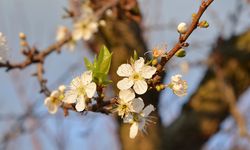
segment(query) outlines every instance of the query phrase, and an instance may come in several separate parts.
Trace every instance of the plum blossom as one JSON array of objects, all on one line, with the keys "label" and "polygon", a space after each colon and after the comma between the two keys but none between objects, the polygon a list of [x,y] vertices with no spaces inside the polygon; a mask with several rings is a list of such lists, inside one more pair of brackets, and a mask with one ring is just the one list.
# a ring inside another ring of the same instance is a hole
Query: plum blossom
[{"label": "plum blossom", "polygon": [[63,26],[59,26],[57,30],[56,40],[59,41],[60,41],[66,37],[69,33],[69,29],[68,31],[67,27]]},{"label": "plum blossom", "polygon": [[70,88],[65,94],[65,98],[62,100],[66,103],[76,103],[76,105],[75,107],[78,112],[79,110],[79,112],[84,110],[86,106],[86,101],[94,96],[96,89],[96,85],[93,81],[92,83],[92,73],[91,71],[87,71],[82,74],[82,75],[77,77],[73,79],[69,88]]},{"label": "plum blossom", "polygon": [[74,41],[75,39],[76,41],[81,39],[88,40],[91,38],[94,33],[98,31],[98,23],[93,19],[89,17],[88,18],[82,19],[78,21],[74,24],[73,37]]},{"label": "plum blossom", "polygon": [[187,93],[187,86],[188,88],[187,83],[186,81],[181,79],[182,77],[182,75],[178,74],[173,76],[172,75],[171,80],[170,87],[177,96],[185,96]]},{"label": "plum blossom", "polygon": [[122,77],[125,77],[117,83],[117,87],[121,90],[126,90],[132,87],[133,86],[134,91],[138,94],[143,94],[147,91],[148,87],[146,80],[152,78],[156,71],[156,68],[148,65],[144,64],[145,60],[141,57],[139,59],[134,62],[134,64],[123,64],[120,66],[119,67],[117,71],[117,74]]},{"label": "plum blossom", "polygon": [[[64,39],[71,34],[70,33],[70,32],[67,27],[63,26],[59,26],[57,30],[56,41],[60,41]],[[66,48],[70,48],[68,49],[72,51],[74,50],[76,45],[76,41],[73,39],[72,39],[68,42],[67,42],[66,46],[68,47]]]},{"label": "plum blossom", "polygon": [[58,90],[56,90],[52,91],[52,92],[49,97],[46,98],[44,102],[44,105],[47,106],[49,113],[54,114],[57,112],[58,108],[62,103],[63,97],[64,99],[64,94],[66,87],[64,85],[60,85],[62,86],[59,86]]},{"label": "plum blossom", "polygon": [[0,32],[0,62],[5,62],[7,58],[6,59],[7,55],[8,48],[7,45],[7,41],[4,35]]},{"label": "plum blossom", "polygon": [[149,114],[153,111],[155,110],[154,106],[150,104],[144,108],[144,103],[142,99],[141,98],[137,98],[133,100],[132,105],[133,112],[131,113],[123,119],[124,123],[127,123],[132,124],[130,128],[130,138],[134,139],[136,136],[138,132],[138,130],[142,131],[142,132],[146,133],[146,127],[148,124],[148,123],[152,122],[149,117]]},{"label": "plum blossom", "polygon": [[133,90],[131,89],[127,89],[129,90],[123,90],[119,92],[119,98],[117,102],[118,103],[117,106],[116,111],[118,112],[118,116],[121,116],[122,119],[123,117],[128,115],[132,110],[132,100],[136,99],[135,98],[135,94]]}]

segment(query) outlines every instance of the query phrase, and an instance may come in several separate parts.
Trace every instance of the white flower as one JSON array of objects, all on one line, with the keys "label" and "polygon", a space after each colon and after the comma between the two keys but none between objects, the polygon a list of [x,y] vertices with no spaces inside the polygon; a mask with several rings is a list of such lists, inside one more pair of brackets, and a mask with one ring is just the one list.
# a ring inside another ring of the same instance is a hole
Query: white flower
[{"label": "white flower", "polygon": [[64,26],[59,26],[57,30],[56,40],[59,41],[60,41],[66,37],[69,33],[69,30]]},{"label": "white flower", "polygon": [[80,20],[74,24],[73,37],[74,41],[75,39],[76,41],[81,39],[81,38],[85,40],[89,40],[92,36],[94,33],[98,31],[98,23],[93,19],[89,17],[87,18],[85,18]]},{"label": "white flower", "polygon": [[82,111],[85,109],[86,105],[86,101],[88,98],[92,98],[94,96],[96,89],[96,85],[94,82],[90,82],[92,81],[92,73],[91,71],[87,71],[82,74],[82,75],[77,77],[73,79],[70,86],[70,90],[67,91],[65,95],[65,97],[63,101],[66,103],[76,103],[76,105],[75,107],[77,111]]},{"label": "white flower", "polygon": [[[57,30],[56,41],[60,41],[64,39],[68,36],[69,36],[70,32],[65,26],[59,26]],[[72,40],[68,41],[66,45],[68,49],[72,51],[74,50],[76,45],[76,41],[74,39],[70,39]]]},{"label": "white flower", "polygon": [[46,106],[47,106],[49,113],[54,114],[57,112],[58,108],[62,103],[62,99],[64,98],[65,87],[66,88],[64,85],[60,85],[62,86],[59,86],[58,90],[56,90],[52,91],[51,95],[45,99],[44,104]]},{"label": "white flower", "polygon": [[148,65],[144,64],[144,60],[141,56],[139,59],[134,62],[135,63],[131,65],[129,64],[123,64],[118,68],[117,73],[120,76],[125,78],[121,80],[117,83],[117,87],[121,90],[125,90],[131,88],[133,85],[133,88],[137,94],[144,94],[147,90],[148,86],[146,81],[144,80],[152,78],[156,71],[156,68]]},{"label": "white flower", "polygon": [[137,98],[132,101],[132,103],[133,113],[131,113],[127,116],[124,119],[124,123],[128,123],[132,124],[130,128],[130,138],[135,138],[138,132],[138,130],[142,131],[142,132],[146,133],[146,126],[149,122],[153,122],[149,119],[149,114],[156,109],[151,104],[147,106],[144,109],[144,103],[142,99],[141,98]]},{"label": "white flower", "polygon": [[92,16],[94,16],[94,11],[92,7],[91,8],[91,4],[90,0],[84,0],[82,4],[81,8],[80,12],[81,10],[81,14],[80,18],[86,18]]},{"label": "white flower", "polygon": [[181,34],[185,34],[187,31],[187,24],[183,22],[181,22],[177,27],[177,31]]},{"label": "white flower", "polygon": [[123,117],[128,115],[132,110],[132,101],[135,97],[135,94],[133,90],[131,89],[127,89],[129,90],[123,90],[119,92],[119,96],[118,103],[116,111],[118,112],[118,115],[122,117],[123,119]]},{"label": "white flower", "polygon": [[185,96],[187,93],[187,86],[188,88],[187,83],[186,81],[181,79],[182,77],[182,75],[178,74],[171,77],[170,89],[171,87],[173,91],[177,96]]},{"label": "white flower", "polygon": [[0,31],[0,62],[5,62],[7,58],[6,59],[7,55],[8,47],[7,46],[7,42],[5,37]]}]

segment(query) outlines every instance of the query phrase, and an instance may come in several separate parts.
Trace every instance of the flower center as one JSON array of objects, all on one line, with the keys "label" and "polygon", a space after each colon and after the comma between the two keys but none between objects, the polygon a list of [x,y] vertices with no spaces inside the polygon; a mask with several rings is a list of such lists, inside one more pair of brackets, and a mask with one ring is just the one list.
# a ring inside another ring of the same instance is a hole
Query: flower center
[{"label": "flower center", "polygon": [[136,74],[133,74],[132,78],[134,79],[132,80],[139,80],[140,79],[140,75],[138,73],[134,73]]},{"label": "flower center", "polygon": [[86,94],[84,86],[79,86],[77,89],[78,96],[79,95],[85,95]]}]

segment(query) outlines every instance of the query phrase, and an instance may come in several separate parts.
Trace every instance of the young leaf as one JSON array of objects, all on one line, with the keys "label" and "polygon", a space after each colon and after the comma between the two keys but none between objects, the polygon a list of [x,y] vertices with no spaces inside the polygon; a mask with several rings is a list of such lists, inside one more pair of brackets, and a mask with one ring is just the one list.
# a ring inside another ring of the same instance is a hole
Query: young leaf
[{"label": "young leaf", "polygon": [[85,65],[88,70],[92,70],[93,69],[93,65],[85,56],[84,61]]},{"label": "young leaf", "polygon": [[110,68],[112,55],[109,51],[104,45],[100,52],[98,57],[97,64],[98,62],[98,67],[96,67],[100,70],[98,71],[105,74],[108,74]]}]

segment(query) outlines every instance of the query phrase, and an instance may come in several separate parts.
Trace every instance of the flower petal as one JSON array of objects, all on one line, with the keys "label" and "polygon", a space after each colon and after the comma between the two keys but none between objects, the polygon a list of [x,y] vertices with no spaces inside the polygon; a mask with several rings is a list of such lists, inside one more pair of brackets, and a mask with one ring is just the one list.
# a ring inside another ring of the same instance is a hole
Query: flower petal
[{"label": "flower petal", "polygon": [[144,66],[141,71],[140,73],[143,78],[148,79],[152,78],[152,77],[155,73],[156,72],[156,68],[151,66]]},{"label": "flower petal", "polygon": [[74,40],[78,41],[79,40],[83,37],[83,34],[81,29],[74,29],[72,35]]},{"label": "flower petal", "polygon": [[144,107],[144,103],[142,99],[141,98],[137,98],[133,100],[132,103],[132,110],[137,113],[140,113]]},{"label": "flower petal", "polygon": [[60,85],[58,89],[59,89],[60,92],[64,93],[65,89],[66,91],[66,86],[64,85]]},{"label": "flower petal", "polygon": [[141,56],[139,59],[135,61],[134,66],[134,68],[136,72],[140,72],[142,68],[144,65],[144,60]]},{"label": "flower petal", "polygon": [[80,86],[81,85],[81,81],[80,77],[76,77],[71,81],[70,85],[70,89],[74,89],[73,90]]},{"label": "flower petal", "polygon": [[49,104],[51,105],[47,105],[48,109],[48,112],[52,114],[55,114],[56,113],[58,109],[57,105]]},{"label": "flower petal", "polygon": [[44,102],[44,105],[48,108],[48,112],[52,114],[55,114],[57,112],[58,108],[56,107],[59,107],[55,104],[51,103],[51,98],[49,97],[47,97]]},{"label": "flower petal", "polygon": [[81,76],[81,80],[83,84],[84,85],[85,85],[89,84],[92,80],[92,71],[88,71],[84,72]]},{"label": "flower petal", "polygon": [[82,35],[83,39],[87,41],[92,37],[92,32],[88,29],[84,29]]},{"label": "flower petal", "polygon": [[117,87],[121,90],[126,90],[130,88],[130,86],[131,88],[134,83],[132,79],[131,81],[129,78],[125,78],[121,80],[117,83]]},{"label": "flower petal", "polygon": [[86,86],[85,91],[87,95],[88,98],[92,98],[94,96],[96,89],[96,84],[93,82],[92,82]]},{"label": "flower petal", "polygon": [[121,90],[119,93],[119,98],[123,100],[124,102],[128,102],[134,99],[135,98],[135,94],[133,90],[131,89],[127,89],[129,90]]},{"label": "flower petal", "polygon": [[59,91],[55,90],[53,92],[52,90],[51,97],[57,98],[60,94]]},{"label": "flower petal", "polygon": [[142,80],[139,80],[135,81],[133,88],[134,89],[136,93],[140,95],[145,93],[147,90],[148,86],[146,82],[147,81]]},{"label": "flower petal", "polygon": [[132,124],[130,128],[130,138],[133,139],[135,138],[138,132],[138,123],[136,122]]},{"label": "flower petal", "polygon": [[122,77],[128,77],[132,75],[133,71],[133,69],[131,65],[129,64],[122,64],[122,65],[118,67],[117,74]]},{"label": "flower petal", "polygon": [[86,105],[85,102],[85,100],[83,96],[82,96],[78,98],[77,101],[76,106],[75,107],[78,112],[80,112],[84,110]]},{"label": "flower petal", "polygon": [[143,110],[141,115],[145,117],[147,117],[151,112],[155,110],[154,106],[151,104],[149,105],[147,105]]},{"label": "flower petal", "polygon": [[171,80],[172,82],[177,83],[181,80],[182,76],[183,75],[177,74],[173,76],[172,75]]},{"label": "flower petal", "polygon": [[133,120],[133,116],[130,114],[129,114],[123,118],[123,122],[126,123],[131,123]]},{"label": "flower petal", "polygon": [[51,100],[50,96],[49,98],[48,96],[44,101],[44,105],[47,105],[45,106],[49,105],[49,104]]},{"label": "flower petal", "polygon": [[65,96],[63,100],[63,102],[68,103],[75,103],[77,98],[77,93],[76,93],[72,91],[67,91],[65,94]]}]

